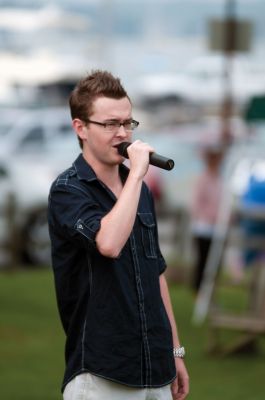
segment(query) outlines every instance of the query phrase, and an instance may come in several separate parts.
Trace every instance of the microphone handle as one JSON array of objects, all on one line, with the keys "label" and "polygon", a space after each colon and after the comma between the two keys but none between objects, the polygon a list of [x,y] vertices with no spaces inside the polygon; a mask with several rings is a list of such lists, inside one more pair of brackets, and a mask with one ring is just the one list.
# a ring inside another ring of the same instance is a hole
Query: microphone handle
[{"label": "microphone handle", "polygon": [[[156,153],[150,153],[149,160],[150,164],[155,166],[166,170],[170,170],[174,168],[174,162],[173,160],[160,155]],[[120,155],[126,158],[128,158],[127,148],[132,144],[129,142],[124,142],[117,146],[118,151]]]},{"label": "microphone handle", "polygon": [[171,159],[165,157],[156,153],[150,153],[149,160],[149,162],[150,164],[155,166],[166,170],[170,170],[174,168],[174,161]]}]

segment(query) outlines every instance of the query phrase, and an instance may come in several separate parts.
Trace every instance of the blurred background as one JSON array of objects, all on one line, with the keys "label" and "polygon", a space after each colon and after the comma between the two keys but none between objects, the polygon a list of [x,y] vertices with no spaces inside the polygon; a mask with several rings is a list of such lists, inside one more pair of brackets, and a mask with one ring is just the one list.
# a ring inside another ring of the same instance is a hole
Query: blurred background
[{"label": "blurred background", "polygon": [[[167,272],[180,335],[189,353],[187,361],[191,377],[191,399],[242,399],[263,399],[262,374],[264,362],[265,301],[264,251],[265,222],[265,2],[261,0],[0,0],[0,297],[0,392],[5,399],[60,399],[59,389],[63,368],[63,334],[58,320],[50,262],[50,251],[46,215],[49,187],[58,174],[72,163],[79,153],[78,142],[72,129],[67,97],[78,79],[93,69],[106,69],[120,77],[132,100],[134,107],[134,118],[141,122],[135,136],[151,143],[159,153],[174,158],[175,167],[170,173],[151,166],[146,180],[154,194],[157,208],[161,248],[168,264]],[[201,236],[208,244],[199,263]],[[208,161],[210,156],[220,155],[218,165]]]}]

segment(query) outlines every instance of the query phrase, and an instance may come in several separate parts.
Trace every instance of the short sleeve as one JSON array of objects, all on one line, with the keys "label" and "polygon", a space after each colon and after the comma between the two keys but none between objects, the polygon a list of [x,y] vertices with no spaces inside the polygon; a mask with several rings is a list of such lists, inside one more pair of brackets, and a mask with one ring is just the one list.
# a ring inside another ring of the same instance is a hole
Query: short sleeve
[{"label": "short sleeve", "polygon": [[78,241],[82,246],[88,244],[96,249],[95,238],[97,233],[100,228],[101,220],[105,214],[98,204],[89,193],[78,187],[67,185],[69,186],[57,185],[51,190],[49,198],[48,215],[49,226],[58,234],[70,240]]}]

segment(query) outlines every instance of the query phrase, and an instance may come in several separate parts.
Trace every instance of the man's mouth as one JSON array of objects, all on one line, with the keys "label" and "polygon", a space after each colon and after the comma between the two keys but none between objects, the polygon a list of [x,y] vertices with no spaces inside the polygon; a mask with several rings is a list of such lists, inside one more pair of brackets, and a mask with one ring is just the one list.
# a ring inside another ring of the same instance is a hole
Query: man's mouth
[{"label": "man's mouth", "polygon": [[118,151],[118,146],[121,144],[119,143],[112,146],[112,147],[116,148]]}]

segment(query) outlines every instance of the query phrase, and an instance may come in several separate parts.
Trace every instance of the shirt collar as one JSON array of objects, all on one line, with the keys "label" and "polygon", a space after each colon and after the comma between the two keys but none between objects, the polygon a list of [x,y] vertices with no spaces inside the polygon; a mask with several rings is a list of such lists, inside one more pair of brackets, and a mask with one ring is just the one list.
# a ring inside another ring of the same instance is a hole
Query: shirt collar
[{"label": "shirt collar", "polygon": [[[81,153],[74,162],[73,166],[77,174],[78,179],[81,180],[91,181],[98,180],[97,176],[92,167],[86,161]],[[129,169],[125,166],[126,165],[120,164],[119,168],[120,174],[122,181],[125,181],[128,175],[129,171]]]}]

